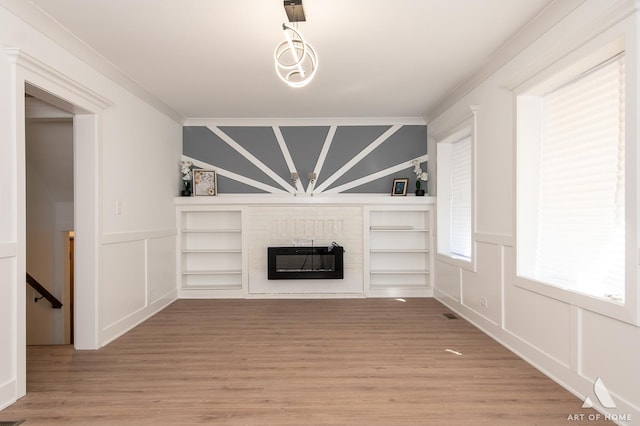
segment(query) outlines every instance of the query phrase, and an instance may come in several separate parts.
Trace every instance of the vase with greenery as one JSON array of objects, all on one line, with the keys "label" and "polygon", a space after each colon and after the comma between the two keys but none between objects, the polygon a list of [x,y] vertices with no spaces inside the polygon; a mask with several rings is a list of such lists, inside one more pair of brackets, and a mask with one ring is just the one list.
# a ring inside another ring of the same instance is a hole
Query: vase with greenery
[{"label": "vase with greenery", "polygon": [[425,191],[422,187],[421,183],[428,180],[428,173],[421,168],[419,160],[413,160],[414,170],[415,175],[416,173],[416,190],[415,192],[416,196],[425,196]]},{"label": "vase with greenery", "polygon": [[191,161],[181,161],[180,165],[181,167],[183,186],[181,193],[182,196],[192,196],[192,176],[193,178],[192,169],[193,165]]}]

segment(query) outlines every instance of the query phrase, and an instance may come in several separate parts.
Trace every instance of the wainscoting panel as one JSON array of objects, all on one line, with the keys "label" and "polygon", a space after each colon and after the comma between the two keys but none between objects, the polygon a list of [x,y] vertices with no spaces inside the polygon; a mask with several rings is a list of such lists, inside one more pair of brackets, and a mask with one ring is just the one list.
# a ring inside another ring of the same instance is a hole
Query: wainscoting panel
[{"label": "wainscoting panel", "polygon": [[[0,345],[0,409],[14,401],[17,397],[16,374],[13,361],[15,358],[17,340],[11,327],[5,325],[15,323],[17,314],[17,304],[20,299],[24,305],[24,296],[19,299],[16,289],[9,288],[15,285],[16,265],[16,244],[3,244],[0,244],[0,285],[4,297],[0,297],[0,321],[3,325],[0,329],[0,341],[9,343]],[[21,295],[24,294],[24,287],[26,284],[19,285]],[[20,343],[24,344],[24,340]]]},{"label": "wainscoting panel", "polygon": [[[526,290],[513,284],[515,271],[510,267],[505,275],[504,300],[510,301],[505,306],[505,318],[504,329],[526,341],[540,351],[551,357],[556,361],[569,366],[571,361],[572,335],[570,325],[572,321],[571,307],[564,303]],[[505,247],[505,265],[515,265],[514,249],[510,247]],[[546,332],[553,329],[553,333]]]},{"label": "wainscoting panel", "polygon": [[118,321],[131,315],[144,307],[146,303],[145,274],[145,241],[137,241],[104,245],[102,249],[103,255],[102,308],[102,324],[104,329],[108,328]]},{"label": "wainscoting panel", "polygon": [[454,265],[441,261],[436,255],[435,266],[435,288],[439,294],[444,295],[458,303],[461,303],[461,277],[460,268]]},{"label": "wainscoting panel", "polygon": [[[582,348],[580,363],[583,375],[594,382],[600,376],[609,392],[620,395],[640,395],[640,380],[629,380],[630,377],[635,378],[640,378],[640,366],[636,353],[627,349],[635,342],[640,342],[640,328],[626,323],[622,328],[617,320],[606,317],[585,310],[581,312],[582,322],[581,332]],[[609,355],[609,362],[603,363],[599,351],[605,347]]]},{"label": "wainscoting panel", "polygon": [[176,273],[175,230],[155,230],[146,232],[106,234],[103,237],[104,244],[102,249],[103,263],[101,287],[102,291],[101,345],[105,345],[136,326],[165,307],[177,298],[177,290],[175,282]]},{"label": "wainscoting panel", "polygon": [[464,284],[463,304],[467,306],[485,317],[497,325],[500,325],[501,315],[501,294],[500,290],[501,272],[501,247],[496,244],[484,243],[476,242],[475,246],[476,252],[476,273],[463,269],[461,270],[462,274],[462,280]]},{"label": "wainscoting panel", "polygon": [[176,285],[175,281],[176,271],[175,235],[171,235],[166,237],[148,239],[146,243],[147,245],[147,299],[149,304],[153,303],[173,292],[176,293]]}]

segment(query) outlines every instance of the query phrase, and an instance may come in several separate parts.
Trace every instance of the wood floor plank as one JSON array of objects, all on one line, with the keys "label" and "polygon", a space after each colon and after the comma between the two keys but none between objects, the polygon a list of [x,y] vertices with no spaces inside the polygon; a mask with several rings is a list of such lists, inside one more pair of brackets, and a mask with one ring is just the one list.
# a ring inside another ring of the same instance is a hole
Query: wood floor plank
[{"label": "wood floor plank", "polygon": [[582,402],[467,322],[442,316],[449,310],[434,299],[408,299],[405,303],[390,299],[327,299],[319,300],[180,300],[99,351],[75,351],[69,346],[28,346],[27,396],[0,413],[0,421],[26,420],[25,425],[177,425],[200,424],[258,425],[344,424],[363,425],[566,425],[570,414],[584,413],[584,424],[605,423],[586,419],[596,411],[581,408]]}]

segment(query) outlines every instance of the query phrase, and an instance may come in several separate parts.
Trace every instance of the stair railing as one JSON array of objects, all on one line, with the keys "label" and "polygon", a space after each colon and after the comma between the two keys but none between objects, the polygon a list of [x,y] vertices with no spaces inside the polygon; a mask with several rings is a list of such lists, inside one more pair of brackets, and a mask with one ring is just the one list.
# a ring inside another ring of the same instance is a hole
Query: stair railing
[{"label": "stair railing", "polygon": [[[26,275],[26,281],[32,288],[49,302],[50,302],[53,309],[59,309],[63,306],[61,302],[52,294],[41,284],[34,278],[28,273]],[[36,303],[41,298],[35,298]]]}]

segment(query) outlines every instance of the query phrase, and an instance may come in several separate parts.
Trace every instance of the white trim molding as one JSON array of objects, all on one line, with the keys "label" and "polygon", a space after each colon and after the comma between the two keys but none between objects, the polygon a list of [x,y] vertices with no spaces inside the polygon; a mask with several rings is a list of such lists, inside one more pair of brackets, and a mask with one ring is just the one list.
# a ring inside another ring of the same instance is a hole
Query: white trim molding
[{"label": "white trim molding", "polygon": [[[104,109],[111,105],[111,101],[79,83],[75,81],[40,61],[23,50],[15,47],[6,47],[4,50],[10,62],[58,86],[79,96],[84,100],[94,105],[99,109]],[[53,94],[47,97],[56,98]]]}]

